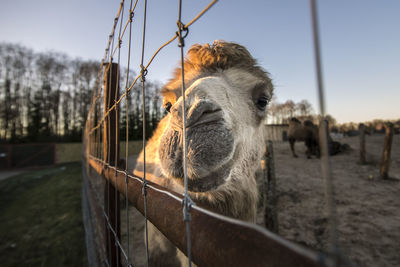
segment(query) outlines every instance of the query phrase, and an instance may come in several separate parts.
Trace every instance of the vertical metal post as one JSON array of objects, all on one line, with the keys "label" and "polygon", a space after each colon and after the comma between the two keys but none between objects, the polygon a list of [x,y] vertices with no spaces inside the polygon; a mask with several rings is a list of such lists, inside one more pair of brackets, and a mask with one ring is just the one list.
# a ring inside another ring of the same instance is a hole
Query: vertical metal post
[{"label": "vertical metal post", "polygon": [[[104,189],[104,208],[109,221],[106,225],[106,245],[109,264],[112,266],[120,266],[120,251],[116,243],[115,237],[108,225],[109,224],[114,230],[119,240],[120,238],[120,220],[119,193],[109,180],[106,178]],[[119,118],[118,109],[113,109],[108,115],[106,120],[104,121],[103,146],[104,160],[111,166],[117,166],[119,159],[119,131],[114,130],[119,128]],[[114,100],[118,98],[119,89],[118,86],[119,72],[118,70],[119,66],[115,63],[109,63],[106,67],[104,78],[104,110],[105,114],[114,105]],[[117,222],[114,218],[118,218]]]},{"label": "vertical metal post", "polygon": [[310,0],[313,39],[317,82],[320,114],[321,116],[319,134],[319,143],[321,151],[321,168],[324,181],[326,205],[329,224],[329,234],[330,246],[329,251],[332,256],[333,254],[333,260],[337,266],[339,259],[338,252],[339,248],[338,239],[337,226],[336,205],[334,197],[334,187],[332,179],[328,146],[328,137],[329,133],[328,128],[328,124],[325,119],[326,113],[322,69],[322,64],[320,47],[318,23],[317,6],[316,0]]},{"label": "vertical metal post", "polygon": [[365,140],[365,126],[362,122],[361,124],[359,124],[360,142],[360,164],[365,164],[366,162],[366,157]]},{"label": "vertical metal post", "polygon": [[392,142],[393,138],[393,123],[389,123],[385,125],[385,131],[386,135],[385,136],[384,145],[380,170],[380,175],[382,179],[388,179],[389,177],[390,158]]}]

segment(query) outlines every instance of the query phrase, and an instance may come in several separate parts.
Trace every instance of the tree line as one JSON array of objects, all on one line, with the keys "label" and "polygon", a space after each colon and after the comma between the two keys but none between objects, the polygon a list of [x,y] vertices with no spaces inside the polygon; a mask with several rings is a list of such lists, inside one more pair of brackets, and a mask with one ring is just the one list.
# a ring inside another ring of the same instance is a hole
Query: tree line
[{"label": "tree line", "polygon": [[[40,142],[76,142],[81,141],[86,118],[90,107],[92,94],[100,68],[100,62],[91,60],[85,60],[78,58],[71,58],[66,54],[58,52],[35,52],[31,49],[17,44],[7,43],[0,43],[0,142],[5,143]],[[126,104],[121,105],[121,139],[125,140],[126,120],[129,119],[129,140],[142,139],[142,110],[141,89],[138,85],[133,87],[129,96],[129,116],[126,116]],[[146,80],[146,101],[145,112],[147,133],[151,133],[163,115],[159,95],[160,83]],[[123,92],[127,75],[130,82],[135,78],[136,74],[131,70],[128,74],[125,68],[121,68],[120,91]]]},{"label": "tree line", "polygon": [[[315,113],[312,105],[306,100],[302,100],[297,103],[291,100],[288,100],[282,103],[278,102],[274,97],[269,106],[267,122],[270,124],[288,124],[291,117],[297,117],[300,121],[309,120],[313,121],[315,124],[319,124],[320,116]],[[345,133],[354,134],[358,133],[359,123],[352,122],[344,123],[338,123],[336,119],[328,114],[323,118],[328,121],[329,128],[331,132],[340,133]],[[384,132],[384,124],[391,123],[394,125],[396,133],[400,132],[400,120],[389,120],[375,119],[371,121],[363,122],[366,128],[369,133],[380,133]]]},{"label": "tree line", "polygon": [[273,98],[270,105],[268,109],[268,123],[275,124],[287,124],[290,118],[295,117],[299,118],[299,119],[303,120],[307,119],[314,120],[314,110],[310,102],[306,100],[302,100],[296,104],[293,100],[288,100],[283,103],[278,102],[276,98]]},{"label": "tree line", "polygon": [[[292,100],[288,100],[283,103],[278,102],[275,97],[269,106],[267,122],[273,124],[288,124],[291,118],[295,117],[301,121],[310,120],[314,122],[315,124],[319,124],[320,116],[315,114],[314,109],[311,103],[307,100],[302,100],[296,103]],[[330,127],[336,127],[337,123],[336,119],[328,114],[323,119],[327,120]]]}]

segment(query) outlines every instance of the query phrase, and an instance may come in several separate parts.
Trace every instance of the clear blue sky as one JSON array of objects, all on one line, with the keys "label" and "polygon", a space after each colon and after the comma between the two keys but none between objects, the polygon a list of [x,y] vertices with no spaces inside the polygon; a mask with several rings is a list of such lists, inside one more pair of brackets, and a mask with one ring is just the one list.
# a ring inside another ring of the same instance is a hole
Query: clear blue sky
[{"label": "clear blue sky", "polygon": [[[318,1],[319,12],[323,67],[326,93],[327,111],[340,122],[357,122],[375,119],[391,119],[400,118],[400,0],[335,0],[337,1]],[[309,100],[318,112],[309,5],[309,0],[262,0],[256,1],[220,0],[215,6],[190,28],[187,44],[211,42],[216,39],[237,42],[246,46],[264,68],[271,73],[276,88],[275,92],[279,102],[291,99],[297,102],[303,99]],[[9,42],[17,42],[38,51],[54,50],[64,52],[73,57],[99,60],[103,57],[106,44],[120,1],[116,0],[72,0],[66,1],[44,0],[2,0],[0,12],[0,41]],[[175,33],[178,13],[178,1],[148,0],[148,16],[146,58]],[[179,59],[179,51],[175,42],[161,52],[149,70],[149,78],[166,82]],[[133,30],[134,53],[132,58],[134,67],[138,72],[143,3],[139,0],[139,4],[135,14]],[[183,0],[183,22],[187,22],[210,2],[202,0]],[[126,64],[124,51],[121,63]]]}]

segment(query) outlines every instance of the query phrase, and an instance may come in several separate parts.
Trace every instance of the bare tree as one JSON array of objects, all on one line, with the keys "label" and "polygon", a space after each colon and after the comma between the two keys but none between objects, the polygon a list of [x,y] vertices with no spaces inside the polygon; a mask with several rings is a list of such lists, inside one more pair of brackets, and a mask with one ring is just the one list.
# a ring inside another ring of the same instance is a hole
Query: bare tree
[{"label": "bare tree", "polygon": [[297,104],[297,109],[299,110],[300,114],[300,116],[304,116],[305,117],[311,115],[313,113],[313,109],[311,104],[306,100],[302,100],[298,103]]},{"label": "bare tree", "polygon": [[[67,55],[55,52],[35,53],[31,50],[22,46],[14,44],[0,43],[0,140],[8,142],[24,139],[28,141],[47,141],[60,139],[79,141],[90,105],[92,92],[96,85],[100,63],[95,61],[78,59],[70,59]],[[129,115],[126,119],[126,113],[121,117],[124,121],[129,120],[130,139],[142,138],[142,110],[146,113],[146,127],[149,134],[163,115],[161,108],[161,99],[159,95],[160,85],[149,80],[145,83],[147,88],[146,107],[142,107],[140,83],[132,87],[127,97],[131,100],[128,107],[121,106],[121,108],[129,108]],[[120,79],[121,84],[120,89],[124,91],[125,85],[130,86],[136,76],[132,70],[128,73],[121,67],[124,78]]]}]

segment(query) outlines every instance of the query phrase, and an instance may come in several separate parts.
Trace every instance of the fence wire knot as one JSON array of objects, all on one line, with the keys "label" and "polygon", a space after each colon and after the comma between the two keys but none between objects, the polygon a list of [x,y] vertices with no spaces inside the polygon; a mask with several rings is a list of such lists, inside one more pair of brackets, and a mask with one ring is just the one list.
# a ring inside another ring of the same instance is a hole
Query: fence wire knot
[{"label": "fence wire knot", "polygon": [[133,20],[134,14],[133,10],[131,10],[130,13],[129,17],[130,15],[129,19],[131,23]]},{"label": "fence wire knot", "polygon": [[142,190],[142,194],[143,196],[147,196],[147,185],[148,185],[147,181],[143,181]]},{"label": "fence wire knot", "polygon": [[194,204],[194,203],[188,195],[185,195],[183,199],[182,198],[183,212],[183,217],[184,221],[189,221],[191,220],[191,216],[190,213],[191,209]]},{"label": "fence wire knot", "polygon": [[178,47],[184,47],[185,45],[184,40],[187,36],[189,32],[189,28],[185,27],[185,25],[179,20],[177,21],[178,31],[177,30],[176,34],[178,37]]},{"label": "fence wire knot", "polygon": [[129,181],[128,173],[127,169],[125,172],[125,181],[127,185]]},{"label": "fence wire knot", "polygon": [[147,68],[144,67],[142,63],[140,66],[141,70],[141,81],[144,82],[145,82],[146,78],[145,80],[145,76],[146,76],[148,72]]}]

